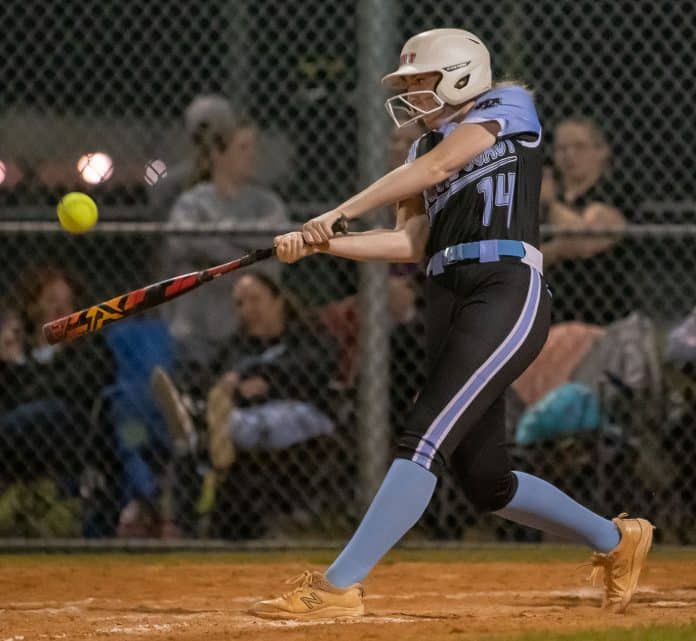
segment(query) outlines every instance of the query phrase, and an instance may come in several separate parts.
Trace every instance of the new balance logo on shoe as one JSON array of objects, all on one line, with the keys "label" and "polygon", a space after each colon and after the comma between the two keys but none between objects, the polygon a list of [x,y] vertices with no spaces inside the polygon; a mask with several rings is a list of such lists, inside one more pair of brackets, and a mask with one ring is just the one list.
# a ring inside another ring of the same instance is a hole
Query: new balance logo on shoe
[{"label": "new balance logo on shoe", "polygon": [[309,596],[301,597],[300,601],[301,600],[309,610],[313,609],[315,605],[320,605],[323,603],[322,599],[318,596],[316,592],[310,592]]},{"label": "new balance logo on shoe", "polygon": [[319,571],[305,571],[300,575],[291,579],[287,583],[297,585],[294,589],[277,598],[259,601],[250,608],[250,613],[263,618],[283,620],[302,619],[308,620],[331,619],[364,616],[363,590],[361,584],[354,584],[345,588],[339,588],[331,584]]}]

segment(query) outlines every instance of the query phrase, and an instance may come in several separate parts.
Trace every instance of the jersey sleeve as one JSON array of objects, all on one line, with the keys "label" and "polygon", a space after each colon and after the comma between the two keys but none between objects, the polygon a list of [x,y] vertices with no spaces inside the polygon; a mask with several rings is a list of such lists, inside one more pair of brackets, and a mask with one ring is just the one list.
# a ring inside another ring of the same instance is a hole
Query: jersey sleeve
[{"label": "jersey sleeve", "polygon": [[493,89],[481,95],[477,100],[473,108],[466,116],[462,122],[467,123],[481,123],[491,121],[497,122],[501,127],[497,138],[520,137],[536,145],[541,139],[541,126],[531,94],[521,86],[512,85]]},{"label": "jersey sleeve", "polygon": [[442,132],[438,130],[432,130],[422,135],[414,141],[409,150],[405,163],[408,164],[412,162],[417,158],[429,152],[442,140],[444,136]]}]

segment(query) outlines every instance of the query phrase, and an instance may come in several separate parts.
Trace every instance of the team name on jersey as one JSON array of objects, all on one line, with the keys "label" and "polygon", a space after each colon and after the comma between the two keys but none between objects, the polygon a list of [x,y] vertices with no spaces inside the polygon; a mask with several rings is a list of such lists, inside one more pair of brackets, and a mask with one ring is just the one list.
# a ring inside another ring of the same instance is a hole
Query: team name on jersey
[{"label": "team name on jersey", "polygon": [[511,141],[506,139],[495,144],[485,150],[479,154],[463,167],[460,172],[468,173],[475,169],[483,166],[506,155],[506,153],[514,153],[515,149],[514,145]]}]

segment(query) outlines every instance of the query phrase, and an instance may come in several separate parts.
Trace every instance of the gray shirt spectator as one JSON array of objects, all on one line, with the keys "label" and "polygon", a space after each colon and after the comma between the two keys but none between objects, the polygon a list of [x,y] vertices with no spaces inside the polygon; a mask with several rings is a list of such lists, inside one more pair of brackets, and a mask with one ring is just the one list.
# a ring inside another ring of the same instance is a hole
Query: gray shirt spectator
[{"label": "gray shirt spectator", "polygon": [[[236,117],[221,97],[201,97],[188,109],[187,120],[195,116],[192,137],[197,150],[194,164],[194,186],[180,196],[171,210],[169,221],[173,225],[195,229],[201,224],[220,224],[231,230],[251,228],[269,232],[238,236],[217,233],[212,235],[171,234],[165,243],[164,269],[167,275],[192,271],[230,260],[252,249],[270,246],[275,231],[288,226],[288,216],[284,204],[272,190],[253,184],[252,179],[256,162],[257,131],[253,123]],[[205,362],[212,356],[213,346],[234,331],[236,320],[225,303],[233,276],[223,278],[172,302],[162,309],[175,338],[186,348],[188,357]],[[260,268],[277,274],[280,266],[274,261],[267,261]]]},{"label": "gray shirt spectator", "polygon": [[[271,231],[288,226],[285,205],[272,191],[249,185],[232,194],[224,196],[218,193],[212,183],[201,183],[183,194],[174,205],[169,221],[173,224],[194,228],[200,223],[221,223],[230,229],[255,227]],[[236,326],[236,320],[226,304],[230,289],[230,277],[225,277],[172,302],[163,309],[174,337],[209,354],[208,346],[228,336]],[[174,235],[167,240],[166,262],[169,274],[184,273],[230,260],[245,253],[249,250],[269,246],[272,242],[272,233],[237,236],[217,235],[212,236]],[[269,262],[259,268],[278,273],[280,265],[274,262]]]}]

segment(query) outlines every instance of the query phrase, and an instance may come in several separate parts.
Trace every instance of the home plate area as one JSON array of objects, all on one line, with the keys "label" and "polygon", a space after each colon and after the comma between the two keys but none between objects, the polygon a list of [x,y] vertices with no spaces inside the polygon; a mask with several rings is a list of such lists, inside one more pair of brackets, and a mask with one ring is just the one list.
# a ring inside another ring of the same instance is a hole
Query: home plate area
[{"label": "home plate area", "polygon": [[425,639],[429,641],[490,638],[514,639],[515,635],[537,631],[557,633],[658,624],[685,624],[696,620],[696,552],[654,553],[630,609],[622,616],[600,610],[601,589],[589,586],[582,553],[563,553],[560,560],[526,560],[523,551],[511,562],[509,553],[500,554],[507,560],[496,560],[466,561],[468,550],[456,550],[447,555],[420,553],[411,560],[408,555],[391,555],[366,581],[366,614],[363,618],[334,621],[266,621],[245,613],[252,602],[287,590],[283,580],[308,568],[322,568],[319,564],[303,560],[301,553],[289,555],[84,555],[5,556],[0,569],[0,641],[31,641],[37,639],[151,639],[216,641],[226,639],[292,640],[306,638],[310,627],[313,641]]}]

